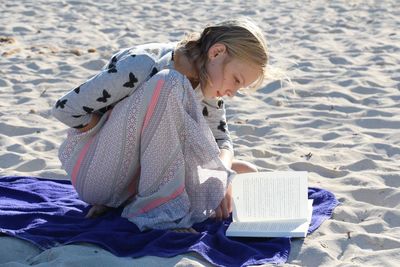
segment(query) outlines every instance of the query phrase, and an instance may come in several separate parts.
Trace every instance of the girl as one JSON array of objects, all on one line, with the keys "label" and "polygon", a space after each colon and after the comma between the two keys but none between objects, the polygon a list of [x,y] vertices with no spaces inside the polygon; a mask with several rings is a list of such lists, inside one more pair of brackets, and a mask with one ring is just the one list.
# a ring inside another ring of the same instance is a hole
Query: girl
[{"label": "girl", "polygon": [[141,230],[149,228],[186,228],[211,216],[219,219],[228,217],[231,210],[231,193],[230,182],[234,172],[258,171],[252,164],[233,160],[233,148],[226,122],[223,96],[233,97],[239,89],[253,86],[264,79],[268,56],[265,41],[260,29],[247,18],[227,21],[205,28],[201,34],[191,34],[179,43],[147,44],[126,49],[115,54],[101,72],[59,99],[53,108],[54,116],[70,127],[66,141],[60,146],[59,157],[81,199],[94,205],[88,215],[93,215],[107,207],[125,206],[122,215],[137,225]]}]

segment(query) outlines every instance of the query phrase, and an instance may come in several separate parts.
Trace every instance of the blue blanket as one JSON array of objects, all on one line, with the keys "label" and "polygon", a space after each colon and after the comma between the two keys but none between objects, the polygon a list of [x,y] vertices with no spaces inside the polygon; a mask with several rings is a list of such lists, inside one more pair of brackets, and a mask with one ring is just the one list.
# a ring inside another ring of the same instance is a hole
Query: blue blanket
[{"label": "blue blanket", "polygon": [[[153,230],[141,233],[136,226],[124,218],[120,217],[121,209],[115,209],[100,217],[93,219],[84,218],[90,207],[87,203],[80,200],[69,181],[51,180],[32,177],[10,177],[0,177],[0,232],[12,236],[29,241],[43,249],[76,242],[87,242],[96,244],[118,256],[140,257],[147,255],[170,257],[189,252],[197,252],[212,264],[219,266],[244,266],[271,263],[283,263],[287,260],[290,250],[290,238],[227,238],[224,233],[231,220],[219,222],[210,219],[193,227],[201,234],[182,233],[160,230]],[[317,229],[322,222],[330,217],[338,202],[333,194],[323,189],[309,188],[308,194],[310,199],[314,199],[312,221],[309,229],[309,233]]]}]

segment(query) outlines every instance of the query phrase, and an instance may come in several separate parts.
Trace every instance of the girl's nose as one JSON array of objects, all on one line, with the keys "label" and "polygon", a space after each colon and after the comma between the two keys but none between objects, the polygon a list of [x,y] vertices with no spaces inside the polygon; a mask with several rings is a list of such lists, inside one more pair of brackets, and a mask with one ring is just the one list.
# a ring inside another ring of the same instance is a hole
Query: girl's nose
[{"label": "girl's nose", "polygon": [[231,91],[229,90],[228,89],[225,93],[226,96],[231,97],[233,96]]}]

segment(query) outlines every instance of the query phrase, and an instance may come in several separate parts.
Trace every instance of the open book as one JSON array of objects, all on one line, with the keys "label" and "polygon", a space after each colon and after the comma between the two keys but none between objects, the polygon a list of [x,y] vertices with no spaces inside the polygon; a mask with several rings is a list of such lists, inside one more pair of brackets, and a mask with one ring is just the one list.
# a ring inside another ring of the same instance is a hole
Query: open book
[{"label": "open book", "polygon": [[284,172],[263,172],[255,173],[237,174],[232,183],[233,197],[233,221],[229,226],[226,232],[226,236],[259,237],[305,237],[311,220],[312,208],[312,200],[308,200],[308,186],[307,182],[308,176],[307,172],[288,171]]}]

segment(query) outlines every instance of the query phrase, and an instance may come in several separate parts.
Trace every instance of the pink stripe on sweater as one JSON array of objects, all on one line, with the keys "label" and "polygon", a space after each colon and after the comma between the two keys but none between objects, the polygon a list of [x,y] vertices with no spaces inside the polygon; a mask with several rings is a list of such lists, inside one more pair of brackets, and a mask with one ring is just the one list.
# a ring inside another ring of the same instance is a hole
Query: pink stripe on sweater
[{"label": "pink stripe on sweater", "polygon": [[154,92],[149,106],[147,110],[141,133],[142,132],[143,134],[143,132],[147,126],[153,114],[155,108],[158,101],[162,86],[163,86],[165,81],[163,80],[159,80],[156,85],[156,88]]},{"label": "pink stripe on sweater", "polygon": [[81,164],[88,151],[89,148],[93,141],[94,137],[92,137],[85,145],[80,153],[77,161],[73,169],[73,171],[71,177],[71,181],[74,186],[75,186],[76,182],[76,178],[78,174]]},{"label": "pink stripe on sweater", "polygon": [[136,173],[133,176],[131,180],[131,182],[128,187],[128,192],[129,192],[131,196],[137,194],[137,190],[139,179],[139,177],[141,172],[141,168],[140,165],[137,169]]},{"label": "pink stripe on sweater", "polygon": [[185,188],[185,185],[182,185],[172,194],[166,197],[162,197],[154,200],[146,205],[145,207],[141,208],[138,212],[134,213],[128,215],[128,217],[133,217],[138,216],[138,215],[149,211],[177,197],[181,194],[182,194]]}]

